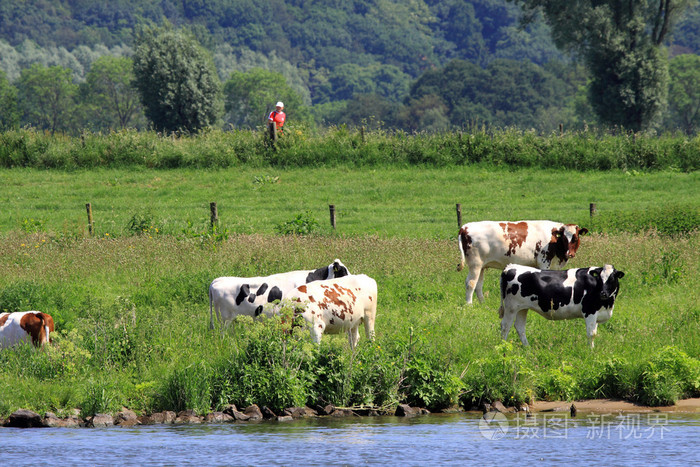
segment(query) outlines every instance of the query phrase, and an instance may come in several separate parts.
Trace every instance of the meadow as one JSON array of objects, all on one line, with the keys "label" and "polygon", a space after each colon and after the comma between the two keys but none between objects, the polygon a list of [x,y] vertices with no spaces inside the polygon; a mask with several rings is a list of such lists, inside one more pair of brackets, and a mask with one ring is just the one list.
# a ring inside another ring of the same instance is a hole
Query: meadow
[{"label": "meadow", "polygon": [[[76,407],[85,415],[128,407],[140,412],[189,409],[205,412],[225,406],[257,403],[277,410],[294,405],[368,406],[388,410],[401,401],[438,410],[458,403],[467,408],[498,399],[511,406],[537,399],[621,398],[649,405],[668,404],[679,398],[700,396],[700,298],[698,291],[700,194],[697,171],[581,171],[475,165],[437,167],[394,165],[361,167],[342,164],[330,167],[243,166],[206,169],[155,169],[139,166],[61,170],[18,168],[0,170],[0,311],[38,309],[54,315],[57,329],[54,345],[40,352],[28,346],[0,352],[0,417],[20,408],[64,414]],[[551,219],[576,223],[590,230],[570,268],[609,263],[626,273],[612,319],[600,327],[594,351],[588,347],[583,321],[549,322],[531,312],[527,325],[530,347],[523,348],[513,331],[507,343],[500,339],[498,272],[486,273],[487,301],[467,308],[464,297],[465,272],[456,272],[458,258],[455,203],[462,203],[462,222],[483,219]],[[361,344],[351,353],[345,336],[326,336],[317,348],[302,328],[286,334],[282,321],[239,322],[229,328],[210,331],[207,286],[213,278],[224,275],[263,275],[287,270],[316,268],[327,264],[338,257],[354,272],[363,272],[378,280],[379,294],[376,341],[368,342],[362,330]],[[214,229],[209,224],[209,202],[218,202],[220,221]],[[88,233],[84,203],[93,203],[94,235]],[[328,204],[336,205],[337,228],[333,231],[328,220]],[[599,212],[591,218],[589,203],[596,202]]]}]

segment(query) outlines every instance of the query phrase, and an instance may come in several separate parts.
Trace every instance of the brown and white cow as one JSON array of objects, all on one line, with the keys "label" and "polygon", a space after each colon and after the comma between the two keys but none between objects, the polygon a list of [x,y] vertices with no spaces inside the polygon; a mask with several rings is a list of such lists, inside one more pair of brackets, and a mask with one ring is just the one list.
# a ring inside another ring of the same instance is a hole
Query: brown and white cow
[{"label": "brown and white cow", "polygon": [[373,339],[377,302],[377,284],[375,280],[363,274],[359,274],[305,284],[298,287],[287,295],[295,308],[294,316],[301,316],[308,323],[311,336],[315,343],[320,343],[323,333],[334,334],[347,332],[351,348],[355,347],[359,340],[359,325],[364,322],[365,332],[369,339]]},{"label": "brown and white cow", "polygon": [[565,224],[546,220],[509,222],[483,221],[464,224],[459,231],[458,240],[461,256],[461,261],[457,268],[460,272],[466,263],[469,269],[466,281],[466,303],[471,304],[475,290],[479,301],[484,302],[483,285],[485,271],[488,267],[501,269],[511,263],[535,267],[542,269],[549,269],[553,266],[563,267],[569,259],[574,257],[580,244],[580,237],[589,231],[574,224]]},{"label": "brown and white cow", "polygon": [[593,340],[597,333],[597,325],[608,320],[612,315],[615,300],[619,290],[619,279],[625,276],[624,272],[616,270],[609,264],[602,267],[579,268],[560,271],[542,270],[525,266],[510,264],[504,270],[500,277],[501,297],[501,306],[499,310],[502,338],[506,340],[510,329],[515,321],[515,327],[523,345],[528,345],[525,333],[525,327],[528,310],[533,310],[549,320],[558,320],[584,318],[590,347],[594,348]]},{"label": "brown and white cow", "polygon": [[270,314],[272,307],[267,305],[287,297],[288,292],[299,286],[310,282],[345,276],[349,274],[348,269],[339,259],[335,259],[330,265],[313,270],[302,270],[292,271],[261,277],[220,277],[213,280],[209,288],[210,312],[210,329],[214,329],[214,311],[222,323],[226,324],[238,316],[246,316],[257,317],[265,311]]},{"label": "brown and white cow", "polygon": [[54,322],[51,315],[37,311],[5,313],[0,314],[0,349],[14,346],[22,342],[30,342],[35,346],[39,347],[50,342],[50,333],[54,331]]}]

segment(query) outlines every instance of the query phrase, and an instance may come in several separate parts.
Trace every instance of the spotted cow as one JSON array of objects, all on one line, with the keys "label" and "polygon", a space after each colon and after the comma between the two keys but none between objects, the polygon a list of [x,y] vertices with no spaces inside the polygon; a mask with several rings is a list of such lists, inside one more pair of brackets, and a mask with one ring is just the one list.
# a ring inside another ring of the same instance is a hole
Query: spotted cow
[{"label": "spotted cow", "polygon": [[[311,336],[315,343],[320,343],[323,333],[334,334],[347,332],[351,348],[355,347],[359,340],[359,325],[364,322],[366,336],[370,339],[374,339],[374,327],[376,315],[377,299],[377,284],[375,280],[363,274],[359,274],[333,279],[309,283],[298,287],[289,293],[287,297],[294,307],[294,316],[301,316],[308,324]],[[284,301],[278,308],[284,305]]]},{"label": "spotted cow", "polygon": [[215,310],[219,320],[226,324],[238,315],[257,317],[265,310],[268,315],[272,308],[265,305],[284,298],[288,292],[301,285],[320,280],[345,276],[349,274],[348,269],[339,259],[335,259],[330,265],[313,270],[300,270],[276,274],[264,277],[220,277],[213,280],[209,288],[210,310],[210,329],[214,328],[213,314]]},{"label": "spotted cow", "polygon": [[526,319],[528,310],[533,310],[549,320],[559,320],[581,318],[585,320],[590,348],[594,346],[593,340],[597,333],[597,325],[608,320],[612,315],[614,303],[619,291],[619,279],[624,277],[624,272],[616,270],[612,265],[556,271],[552,270],[545,271],[530,267],[510,264],[504,270],[500,277],[501,297],[501,305],[499,311],[502,338],[506,340],[513,322],[523,345],[528,345],[525,332]]},{"label": "spotted cow", "polygon": [[54,331],[54,322],[51,315],[37,311],[5,313],[0,314],[0,349],[11,347],[23,342],[31,342],[34,346],[39,347],[50,342],[50,333]]},{"label": "spotted cow", "polygon": [[469,271],[466,281],[466,304],[472,304],[474,290],[480,302],[484,301],[483,289],[484,275],[487,268],[503,269],[507,264],[513,263],[545,269],[550,269],[553,265],[563,267],[569,259],[574,257],[580,244],[580,237],[589,231],[574,224],[565,224],[544,220],[509,222],[484,221],[468,223],[462,226],[458,235],[458,241],[461,257],[461,261],[457,268],[460,272],[468,264]]}]

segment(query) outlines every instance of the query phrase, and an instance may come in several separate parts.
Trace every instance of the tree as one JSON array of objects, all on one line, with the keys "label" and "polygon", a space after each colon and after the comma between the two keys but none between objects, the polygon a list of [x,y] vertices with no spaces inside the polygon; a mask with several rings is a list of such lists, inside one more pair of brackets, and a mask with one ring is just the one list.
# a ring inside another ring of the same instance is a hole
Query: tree
[{"label": "tree", "polygon": [[210,54],[197,43],[195,39],[183,31],[174,31],[170,25],[159,28],[145,28],[137,35],[134,62],[135,85],[139,92],[146,115],[156,130],[172,132],[177,131],[188,131],[193,132],[215,124],[221,113],[221,85]]},{"label": "tree", "polygon": [[19,123],[19,115],[17,105],[17,90],[9,81],[3,71],[0,71],[0,131],[2,131],[17,127]]},{"label": "tree", "polygon": [[143,118],[138,92],[133,84],[134,78],[132,59],[125,57],[102,56],[93,63],[82,86],[83,96],[87,106],[90,120],[97,128],[111,129],[118,128],[122,129],[131,126],[138,126],[139,117]]},{"label": "tree", "polygon": [[671,123],[680,127],[690,136],[700,128],[700,56],[687,54],[674,57],[670,62],[669,110]]},{"label": "tree", "polygon": [[596,113],[604,124],[618,125],[636,131],[649,127],[665,105],[667,85],[667,63],[662,45],[681,13],[692,0],[650,0],[634,1],[612,0],[588,0],[573,2],[566,0],[508,0],[521,5],[525,11],[525,22],[533,20],[540,11],[551,28],[554,41],[558,47],[582,56],[591,74],[589,90],[589,99]]},{"label": "tree", "polygon": [[290,117],[298,121],[310,121],[310,114],[304,105],[301,96],[287,84],[282,74],[258,68],[254,68],[246,72],[233,72],[224,86],[225,114],[225,121],[236,126],[253,128],[264,123],[269,112],[273,110],[276,102],[281,100],[285,105],[285,112],[289,121]]},{"label": "tree", "polygon": [[76,106],[75,99],[77,92],[78,86],[72,82],[71,70],[59,66],[47,67],[35,63],[29,68],[22,70],[18,83],[18,99],[22,122],[34,125],[40,128],[49,130],[53,133],[57,131],[64,131],[72,129],[73,117]]}]

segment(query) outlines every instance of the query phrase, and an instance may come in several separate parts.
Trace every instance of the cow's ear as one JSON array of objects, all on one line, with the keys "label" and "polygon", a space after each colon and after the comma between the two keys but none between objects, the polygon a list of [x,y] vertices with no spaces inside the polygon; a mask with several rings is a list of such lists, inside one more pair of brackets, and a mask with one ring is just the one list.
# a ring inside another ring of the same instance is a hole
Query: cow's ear
[{"label": "cow's ear", "polygon": [[625,275],[626,274],[622,271],[615,271],[615,275],[618,279],[624,277]]},{"label": "cow's ear", "polygon": [[584,235],[588,233],[589,232],[588,229],[584,228],[580,228],[579,231],[579,235]]}]

